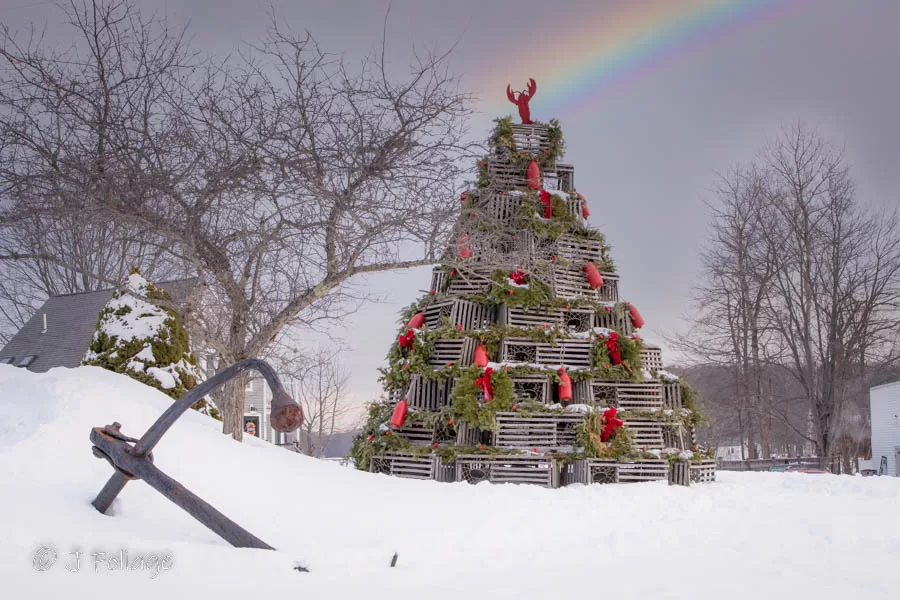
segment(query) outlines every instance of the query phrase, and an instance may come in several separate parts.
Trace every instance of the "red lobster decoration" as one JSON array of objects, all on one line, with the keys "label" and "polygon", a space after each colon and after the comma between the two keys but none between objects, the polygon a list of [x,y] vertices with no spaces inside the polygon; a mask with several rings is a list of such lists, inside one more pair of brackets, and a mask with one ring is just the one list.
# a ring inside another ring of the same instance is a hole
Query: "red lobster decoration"
[{"label": "red lobster decoration", "polygon": [[507,88],[507,95],[510,102],[517,105],[522,124],[527,125],[534,124],[530,117],[530,111],[529,102],[533,97],[536,91],[536,83],[532,77],[528,82],[527,90],[522,92],[518,92],[518,97],[511,89],[511,84]]}]

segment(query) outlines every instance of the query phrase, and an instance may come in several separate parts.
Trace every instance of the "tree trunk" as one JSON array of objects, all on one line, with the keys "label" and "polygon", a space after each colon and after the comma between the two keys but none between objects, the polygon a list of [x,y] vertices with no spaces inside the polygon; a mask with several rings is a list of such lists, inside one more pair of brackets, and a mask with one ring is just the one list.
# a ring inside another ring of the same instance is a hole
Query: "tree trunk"
[{"label": "tree trunk", "polygon": [[[228,381],[223,387],[224,391],[223,396],[224,403],[222,412],[223,416],[223,433],[231,435],[236,441],[242,441],[243,431],[243,418],[245,406],[245,399],[246,387],[250,377],[246,374],[241,374]],[[264,413],[261,418],[267,418]]]}]

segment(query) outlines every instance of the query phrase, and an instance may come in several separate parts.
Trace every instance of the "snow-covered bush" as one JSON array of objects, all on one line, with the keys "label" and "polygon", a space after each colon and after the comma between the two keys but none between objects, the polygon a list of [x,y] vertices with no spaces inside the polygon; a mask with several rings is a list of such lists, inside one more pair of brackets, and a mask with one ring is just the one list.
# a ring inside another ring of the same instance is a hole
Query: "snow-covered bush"
[{"label": "snow-covered bush", "polygon": [[[201,379],[195,356],[191,350],[189,336],[178,315],[172,310],[153,303],[172,301],[167,292],[149,283],[140,273],[135,271],[129,276],[100,313],[98,326],[81,364],[97,366],[126,375],[160,390],[176,399],[195,386]],[[206,399],[197,402],[192,408],[219,419],[218,410]]]}]

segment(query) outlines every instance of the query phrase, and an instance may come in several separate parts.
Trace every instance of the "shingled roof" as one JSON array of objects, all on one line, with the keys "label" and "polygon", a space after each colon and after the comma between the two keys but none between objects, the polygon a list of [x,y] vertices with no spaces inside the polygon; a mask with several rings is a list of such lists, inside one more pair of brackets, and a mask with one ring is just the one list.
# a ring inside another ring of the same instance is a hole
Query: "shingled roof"
[{"label": "shingled roof", "polygon": [[[106,290],[50,297],[0,352],[0,362],[21,366],[35,372],[44,372],[56,367],[75,367],[79,365],[90,343],[98,322],[99,314],[116,290],[112,288]],[[168,291],[175,301],[185,298],[190,290],[196,283],[196,279],[192,278],[155,284]],[[47,328],[44,329],[45,315]]]}]

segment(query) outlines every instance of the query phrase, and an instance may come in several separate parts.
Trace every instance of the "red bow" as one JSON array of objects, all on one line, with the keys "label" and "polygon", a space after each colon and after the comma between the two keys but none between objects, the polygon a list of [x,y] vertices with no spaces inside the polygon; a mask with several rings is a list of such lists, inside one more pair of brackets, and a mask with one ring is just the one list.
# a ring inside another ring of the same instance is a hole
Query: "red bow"
[{"label": "red bow", "polygon": [[544,206],[544,218],[548,219],[552,217],[551,194],[546,190],[542,189],[540,192],[540,199]]},{"label": "red bow", "polygon": [[490,378],[493,371],[491,367],[486,367],[483,376],[478,378],[476,381],[476,385],[484,391],[485,402],[491,401],[493,398],[493,390]]},{"label": "red bow", "polygon": [[603,412],[603,421],[605,424],[601,436],[601,441],[605,443],[609,441],[614,435],[616,429],[624,425],[624,421],[620,419],[616,418],[617,411],[616,407],[611,407]]},{"label": "red bow", "polygon": [[515,284],[520,285],[525,284],[527,275],[526,273],[520,270],[517,270],[510,273],[510,278]]},{"label": "red bow", "polygon": [[412,348],[415,337],[414,331],[412,329],[408,329],[406,334],[400,334],[398,338],[398,343],[401,348]]},{"label": "red bow", "polygon": [[622,364],[620,349],[618,342],[618,334],[615,332],[611,332],[605,343],[610,354],[613,365]]}]

